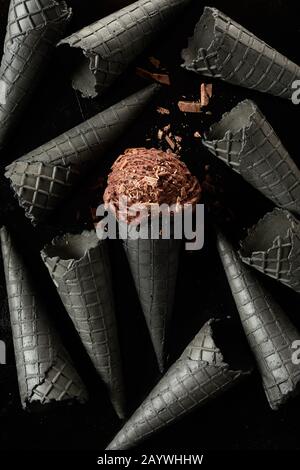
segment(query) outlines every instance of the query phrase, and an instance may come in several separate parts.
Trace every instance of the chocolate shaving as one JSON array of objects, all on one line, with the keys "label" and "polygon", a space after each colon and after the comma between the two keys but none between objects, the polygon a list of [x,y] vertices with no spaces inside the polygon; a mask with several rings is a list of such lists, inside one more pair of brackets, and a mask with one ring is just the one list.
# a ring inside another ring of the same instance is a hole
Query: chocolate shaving
[{"label": "chocolate shaving", "polygon": [[158,133],[157,135],[159,140],[162,140],[164,134],[162,130],[160,129],[159,128]]},{"label": "chocolate shaving", "polygon": [[145,69],[138,67],[136,69],[136,74],[142,78],[151,79],[159,83],[166,85],[171,85],[170,79],[168,74],[153,73]]},{"label": "chocolate shaving", "polygon": [[167,135],[166,134],[165,139],[166,141],[172,150],[175,150],[176,146],[175,142]]},{"label": "chocolate shaving", "polygon": [[162,107],[158,106],[160,107],[157,107],[157,112],[160,114],[164,115],[168,115],[170,114],[170,110],[166,108]]},{"label": "chocolate shaving", "polygon": [[179,101],[178,104],[178,106],[181,112],[188,113],[199,113],[201,112],[201,108],[202,106],[200,102],[190,101]]},{"label": "chocolate shaving", "polygon": [[202,83],[201,86],[200,90],[201,100],[201,106],[206,107],[204,106],[208,106],[210,99],[212,96],[212,84],[208,84]]},{"label": "chocolate shaving", "polygon": [[149,56],[149,61],[155,68],[159,69],[161,67],[161,63],[160,60],[152,56],[150,58]]}]

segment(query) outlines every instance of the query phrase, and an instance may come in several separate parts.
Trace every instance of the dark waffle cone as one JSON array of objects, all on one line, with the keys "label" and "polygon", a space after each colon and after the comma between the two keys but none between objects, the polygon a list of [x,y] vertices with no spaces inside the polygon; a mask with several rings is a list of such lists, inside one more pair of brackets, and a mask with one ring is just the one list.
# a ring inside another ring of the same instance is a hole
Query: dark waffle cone
[{"label": "dark waffle cone", "polygon": [[210,152],[224,162],[245,179],[250,184],[272,201],[276,205],[300,215],[300,171],[291,158],[273,129],[256,105],[251,101],[247,100],[242,102],[229,113],[224,115],[220,122],[213,126],[203,142]]},{"label": "dark waffle cone", "polygon": [[238,309],[244,330],[261,374],[265,392],[271,408],[275,410],[285,403],[289,397],[300,392],[300,367],[292,363],[293,347],[293,341],[299,341],[300,335],[279,306],[262,286],[249,269],[243,264],[230,244],[220,233],[218,239],[218,249],[231,290]]},{"label": "dark waffle cone", "polygon": [[124,393],[119,346],[111,282],[110,265],[105,242],[98,240],[95,232],[84,232],[80,235],[66,235],[59,239],[54,240],[52,245],[45,248],[42,253],[42,257],[56,286],[63,303],[96,369],[106,386],[115,409],[120,418],[124,418]]},{"label": "dark waffle cone", "polygon": [[81,62],[73,77],[73,87],[81,91],[84,97],[94,97],[102,93],[124,72],[127,67],[157,36],[176,16],[182,8],[188,4],[191,0],[140,0],[86,27],[60,42],[78,50],[81,57]]},{"label": "dark waffle cone", "polygon": [[74,368],[68,355],[61,343],[56,332],[53,328],[42,303],[36,292],[24,263],[15,249],[7,232],[3,227],[1,231],[1,241],[11,322],[15,353],[18,378],[21,400],[24,408],[33,403],[38,402],[45,404],[53,401],[72,400],[87,401],[86,389]]},{"label": "dark waffle cone", "polygon": [[116,104],[56,138],[17,160],[7,167],[5,176],[8,178],[21,206],[25,209],[25,213],[33,223],[38,223],[47,217],[71,192],[78,182],[79,178],[102,158],[108,150],[139,115],[158,89],[157,85],[151,85]]},{"label": "dark waffle cone", "polygon": [[244,263],[248,264],[254,268],[300,293],[300,222],[287,211],[276,209],[273,212],[269,213],[262,219],[258,223],[254,228],[250,230],[248,236],[241,244],[240,256]]},{"label": "dark waffle cone", "polygon": [[0,148],[4,145],[15,126],[33,90],[48,62],[51,50],[61,38],[64,33],[71,14],[64,1],[46,0],[11,0],[4,49],[0,71]]},{"label": "dark waffle cone", "polygon": [[124,241],[124,246],[136,287],[156,355],[160,371],[163,372],[165,364],[166,354],[167,335],[173,309],[177,276],[179,255],[181,240],[166,240],[160,239],[156,240],[128,239]]},{"label": "dark waffle cone", "polygon": [[233,370],[224,362],[222,354],[216,345],[213,336],[212,321],[208,321],[203,327],[183,353],[181,357],[173,364],[169,370],[109,445],[106,450],[123,450],[133,447],[160,430],[173,423],[193,410],[207,403],[228,389],[248,373],[238,370]]},{"label": "dark waffle cone", "polygon": [[215,8],[205,7],[204,13],[196,27],[187,49],[181,53],[184,60],[183,68],[211,77],[219,78],[234,85],[237,85],[267,93],[284,98],[291,99],[294,92],[292,85],[294,81],[300,78],[300,67],[266,44],[250,32]]}]

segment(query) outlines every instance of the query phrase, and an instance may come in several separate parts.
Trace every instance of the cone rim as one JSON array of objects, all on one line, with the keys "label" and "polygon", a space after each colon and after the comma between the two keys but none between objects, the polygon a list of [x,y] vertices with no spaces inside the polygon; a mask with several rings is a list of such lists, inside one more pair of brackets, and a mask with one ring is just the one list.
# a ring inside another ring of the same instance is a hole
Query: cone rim
[{"label": "cone rim", "polygon": [[[272,212],[269,212],[262,217],[253,227],[249,229],[247,235],[240,243],[240,248],[238,252],[242,260],[246,260],[250,261],[251,257],[265,254],[270,254],[276,245],[276,241],[289,238],[289,237],[293,238],[293,234],[298,230],[300,235],[300,225],[296,218],[287,210],[279,208],[275,208]],[[271,229],[271,233],[268,235],[268,239],[264,241],[266,246],[259,246],[261,231],[266,232],[266,229]],[[274,223],[274,217],[285,221],[285,225],[280,227],[283,233],[278,233],[278,228]],[[256,249],[251,249],[251,245],[258,245]]]}]

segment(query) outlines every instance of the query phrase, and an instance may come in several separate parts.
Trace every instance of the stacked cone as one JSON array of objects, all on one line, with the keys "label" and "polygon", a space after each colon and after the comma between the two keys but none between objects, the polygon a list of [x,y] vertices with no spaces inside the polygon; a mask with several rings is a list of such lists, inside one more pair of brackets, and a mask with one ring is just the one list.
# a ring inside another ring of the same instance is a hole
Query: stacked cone
[{"label": "stacked cone", "polygon": [[7,167],[5,176],[9,179],[20,205],[24,208],[26,215],[35,224],[48,217],[70,193],[81,177],[104,156],[107,151],[139,115],[158,89],[158,85],[151,85],[116,104],[56,138],[17,160]]},{"label": "stacked cone", "polygon": [[47,64],[51,51],[62,37],[70,18],[71,13],[64,1],[48,0],[11,0],[9,9],[7,29],[2,60],[0,70],[0,149],[2,148],[11,134],[40,77],[41,73]]},{"label": "stacked cone", "polygon": [[300,293],[300,224],[298,220],[287,211],[275,209],[258,222],[256,226],[250,230],[248,235],[241,245],[240,253],[242,261],[254,268]]},{"label": "stacked cone", "polygon": [[[120,233],[125,227],[124,246],[148,328],[161,372],[165,369],[167,345],[167,336],[173,308],[181,242],[180,237],[175,239],[174,232],[175,218],[171,217],[171,208],[181,211],[187,204],[191,209],[200,199],[201,188],[196,178],[192,176],[185,164],[178,159],[177,155],[154,149],[136,148],[127,150],[116,161],[113,166],[104,195],[104,200],[106,204],[113,212],[119,220]],[[168,215],[165,219],[163,212],[159,215],[153,209],[158,209],[164,207]],[[164,237],[164,220],[168,221],[169,233]],[[140,225],[141,231],[138,235],[132,229]],[[146,233],[144,237],[141,232],[146,228]],[[155,227],[158,227],[157,233],[154,237]],[[125,210],[121,207],[126,200]]]},{"label": "stacked cone", "polygon": [[24,262],[15,248],[9,235],[3,227],[1,233],[1,242],[7,289],[17,371],[21,400],[24,408],[34,403],[46,404],[53,401],[72,400],[87,401],[87,396],[86,390],[74,367],[55,330],[52,326],[50,319],[47,315],[45,307],[34,286]]},{"label": "stacked cone", "polygon": [[106,450],[125,450],[135,446],[165,427],[170,425],[199,407],[204,405],[227,390],[248,374],[240,370],[231,370],[230,366],[224,362],[222,353],[215,343],[213,330],[214,322],[211,320],[204,325],[180,357],[172,366],[129,420],[109,445]]},{"label": "stacked cone", "polygon": [[259,282],[254,275],[241,261],[230,244],[223,235],[218,234],[218,249],[224,268],[241,320],[247,338],[256,360],[258,368],[261,374],[264,388],[270,407],[275,410],[281,406],[292,396],[300,392],[300,369],[298,364],[293,363],[293,345],[300,340],[299,333],[279,306]]},{"label": "stacked cone", "polygon": [[182,57],[184,61],[183,68],[211,77],[219,78],[234,85],[237,85],[267,93],[284,98],[291,99],[294,92],[293,82],[300,79],[300,67],[269,46],[246,29],[215,8],[205,7],[203,15],[195,28],[194,34],[189,43],[188,48],[182,51]]},{"label": "stacked cone", "polygon": [[80,235],[74,235],[68,234],[59,239],[55,239],[52,244],[44,248],[42,257],[56,286],[63,303],[96,369],[106,386],[115,409],[120,418],[124,418],[124,394],[119,347],[110,272],[110,266],[106,243],[98,240],[95,232],[84,232]]},{"label": "stacked cone", "polygon": [[291,158],[273,129],[254,102],[245,99],[229,113],[224,115],[220,122],[213,126],[203,142],[210,152],[228,165],[232,169],[243,177],[246,181],[272,201],[276,205],[300,215],[300,171]]},{"label": "stacked cone", "polygon": [[102,93],[125,71],[127,67],[157,36],[176,16],[184,6],[188,4],[191,0],[140,0],[86,27],[60,42],[78,50],[81,59],[73,78],[73,87],[81,92],[84,97],[94,97]]}]

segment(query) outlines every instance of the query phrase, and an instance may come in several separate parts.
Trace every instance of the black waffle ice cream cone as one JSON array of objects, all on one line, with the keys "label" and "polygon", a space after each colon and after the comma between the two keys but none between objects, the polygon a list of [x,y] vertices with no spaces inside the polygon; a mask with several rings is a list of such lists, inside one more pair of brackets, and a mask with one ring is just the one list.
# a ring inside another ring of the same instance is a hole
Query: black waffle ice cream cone
[{"label": "black waffle ice cream cone", "polygon": [[258,223],[254,228],[250,230],[248,235],[241,245],[240,254],[243,261],[254,268],[300,293],[300,222],[287,211],[276,209],[273,212],[269,213],[262,219]]},{"label": "black waffle ice cream cone", "polygon": [[158,431],[170,425],[195,409],[209,402],[232,386],[248,373],[238,370],[231,370],[230,366],[224,362],[222,354],[215,342],[214,338],[213,321],[209,321],[202,328],[180,357],[172,366],[133,415],[108,446],[106,450],[125,450],[135,446]]},{"label": "black waffle ice cream cone", "polygon": [[210,152],[224,162],[236,172],[242,176],[246,181],[272,201],[276,205],[300,215],[300,171],[291,158],[273,129],[253,101],[245,100],[235,107],[231,112],[224,115],[220,122],[214,125],[206,136],[203,142]]},{"label": "black waffle ice cream cone", "polygon": [[26,267],[18,252],[16,251],[6,230],[1,228],[1,242],[7,289],[17,371],[20,393],[22,404],[24,408],[33,403],[47,404],[53,401],[72,400],[87,401],[86,389],[74,368],[68,354],[62,345],[56,331],[52,327],[50,319],[47,315],[46,310],[33,285]]},{"label": "black waffle ice cream cone", "polygon": [[202,16],[195,28],[194,34],[190,41],[187,49],[183,50],[182,55],[184,61],[183,68],[211,77],[219,78],[234,85],[237,85],[267,93],[284,98],[291,99],[294,92],[293,85],[294,81],[300,79],[300,67],[269,46],[243,27],[221,12],[214,8],[206,7]]},{"label": "black waffle ice cream cone", "polygon": [[5,176],[9,179],[20,205],[24,208],[26,214],[35,224],[46,218],[70,193],[81,177],[101,159],[112,145],[120,138],[122,134],[134,121],[139,115],[159,88],[157,85],[151,85],[116,104],[56,138],[17,160],[7,167]]},{"label": "black waffle ice cream cone", "polygon": [[73,87],[81,92],[84,97],[94,97],[102,93],[124,72],[127,67],[151,42],[157,38],[157,34],[161,32],[191,0],[140,0],[86,27],[60,42],[78,50],[79,58],[79,64],[73,78]]},{"label": "black waffle ice cream cone", "polygon": [[251,271],[241,261],[238,255],[223,235],[218,234],[218,249],[224,268],[241,320],[244,330],[261,374],[265,392],[271,408],[276,410],[287,401],[289,397],[297,394],[300,390],[300,370],[299,365],[293,363],[293,343],[300,340],[300,335],[279,306],[259,282]]},{"label": "black waffle ice cream cone", "polygon": [[62,37],[64,33],[71,14],[65,2],[60,0],[11,0],[10,4],[4,50],[0,70],[0,150],[6,142],[14,128],[40,77],[48,62],[51,50]]},{"label": "black waffle ice cream cone", "polygon": [[115,409],[120,418],[124,418],[124,393],[119,346],[111,282],[110,265],[107,251],[106,242],[98,240],[95,232],[84,232],[80,235],[74,235],[68,234],[61,238],[55,240],[43,250],[42,257],[56,286],[63,303],[96,369],[106,386]]},{"label": "black waffle ice cream cone", "polygon": [[181,162],[177,155],[156,149],[132,148],[125,151],[113,164],[104,195],[104,201],[107,206],[119,220],[120,238],[124,239],[124,245],[129,263],[157,358],[160,370],[164,370],[166,355],[167,334],[173,307],[180,247],[183,235],[181,226],[179,236],[175,235],[177,217],[173,214],[179,214],[182,222],[183,210],[188,208],[192,211],[200,200],[201,190],[200,185],[196,177],[192,175],[185,164]]},{"label": "black waffle ice cream cone", "polygon": [[129,239],[124,241],[124,246],[136,287],[156,355],[160,371],[163,372],[165,366],[167,339],[167,335],[173,310],[178,267],[179,255],[181,244],[181,240],[165,240],[161,239],[157,240],[131,240]]}]

